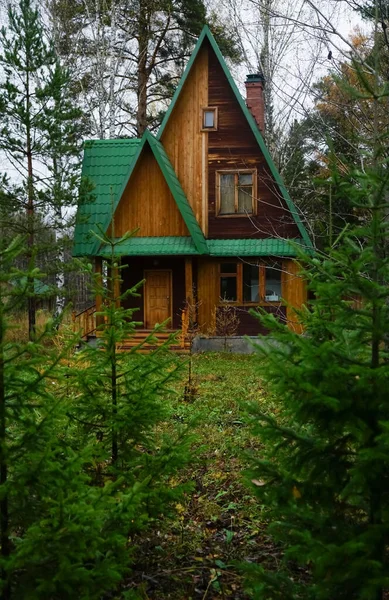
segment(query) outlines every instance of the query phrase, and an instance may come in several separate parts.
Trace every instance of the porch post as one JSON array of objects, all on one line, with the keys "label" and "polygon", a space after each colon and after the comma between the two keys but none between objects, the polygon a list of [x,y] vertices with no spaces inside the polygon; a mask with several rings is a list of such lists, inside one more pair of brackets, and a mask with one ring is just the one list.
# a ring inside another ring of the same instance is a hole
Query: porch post
[{"label": "porch post", "polygon": [[185,260],[185,299],[189,304],[193,304],[193,276],[192,261],[192,257],[186,257]]},{"label": "porch post", "polygon": [[[102,257],[95,257],[95,265],[96,283],[98,287],[102,286]],[[101,293],[96,293],[96,312],[101,312],[102,308],[102,297]],[[102,325],[104,321],[104,318],[101,314],[96,317],[96,326],[97,328]]]}]

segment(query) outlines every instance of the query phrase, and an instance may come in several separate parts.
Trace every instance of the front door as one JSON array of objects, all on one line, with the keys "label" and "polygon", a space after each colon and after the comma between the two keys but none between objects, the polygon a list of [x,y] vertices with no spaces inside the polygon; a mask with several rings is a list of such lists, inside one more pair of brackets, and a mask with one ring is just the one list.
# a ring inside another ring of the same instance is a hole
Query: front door
[{"label": "front door", "polygon": [[153,328],[157,323],[161,323],[172,316],[171,303],[171,271],[167,270],[146,270],[144,273],[145,280],[144,295],[144,319],[146,328]]}]

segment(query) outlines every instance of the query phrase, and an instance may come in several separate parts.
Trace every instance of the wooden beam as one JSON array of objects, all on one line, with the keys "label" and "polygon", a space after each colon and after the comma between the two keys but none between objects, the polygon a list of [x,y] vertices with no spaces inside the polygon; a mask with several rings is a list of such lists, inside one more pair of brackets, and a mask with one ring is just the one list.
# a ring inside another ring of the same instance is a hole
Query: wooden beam
[{"label": "wooden beam", "polygon": [[193,276],[192,257],[186,257],[185,260],[185,293],[186,301],[193,304]]}]

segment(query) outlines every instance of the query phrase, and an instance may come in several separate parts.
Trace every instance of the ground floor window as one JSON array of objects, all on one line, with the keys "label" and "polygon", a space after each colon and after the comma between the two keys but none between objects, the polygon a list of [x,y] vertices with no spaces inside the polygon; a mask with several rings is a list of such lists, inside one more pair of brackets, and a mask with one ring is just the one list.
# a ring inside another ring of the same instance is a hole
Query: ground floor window
[{"label": "ground floor window", "polygon": [[224,262],[220,263],[220,297],[222,301],[227,302],[248,303],[271,302],[277,302],[281,301],[282,295],[282,261],[268,260],[270,261]]}]

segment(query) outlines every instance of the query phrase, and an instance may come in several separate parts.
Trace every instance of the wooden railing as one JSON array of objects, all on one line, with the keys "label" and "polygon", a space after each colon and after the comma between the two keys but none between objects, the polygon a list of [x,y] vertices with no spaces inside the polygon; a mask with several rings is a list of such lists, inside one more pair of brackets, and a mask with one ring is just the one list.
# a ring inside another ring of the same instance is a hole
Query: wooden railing
[{"label": "wooden railing", "polygon": [[95,334],[96,330],[96,305],[93,305],[82,311],[78,313],[72,312],[73,330],[80,333],[82,339],[86,339],[90,335]]}]

